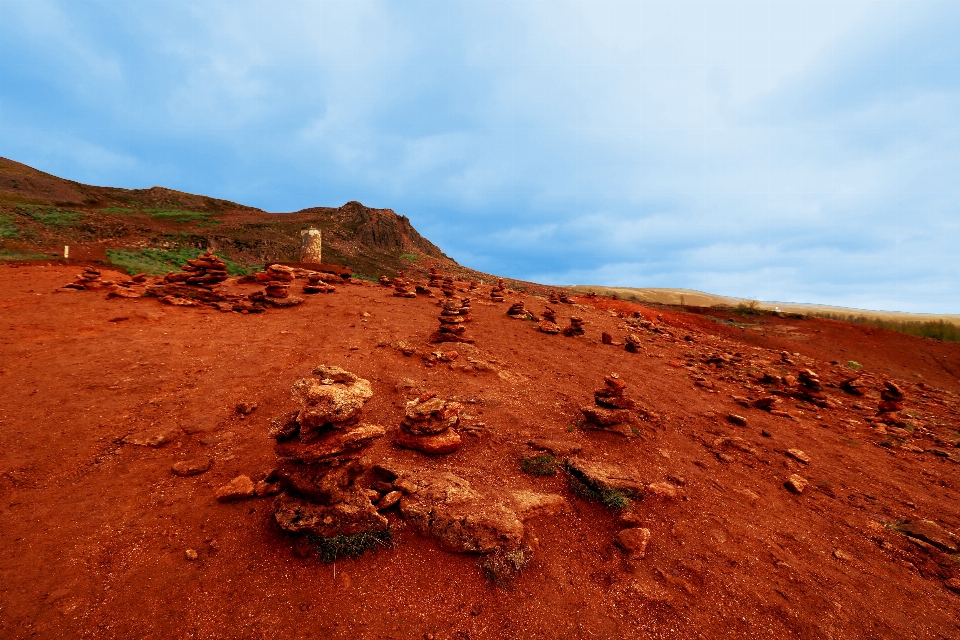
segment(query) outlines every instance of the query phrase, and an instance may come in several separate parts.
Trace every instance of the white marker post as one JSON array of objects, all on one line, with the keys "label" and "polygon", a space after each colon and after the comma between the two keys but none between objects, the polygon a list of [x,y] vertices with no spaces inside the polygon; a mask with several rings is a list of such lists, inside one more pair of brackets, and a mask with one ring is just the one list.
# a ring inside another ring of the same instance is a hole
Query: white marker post
[{"label": "white marker post", "polygon": [[64,246],[64,249],[63,256],[65,259],[69,258],[69,246]]}]

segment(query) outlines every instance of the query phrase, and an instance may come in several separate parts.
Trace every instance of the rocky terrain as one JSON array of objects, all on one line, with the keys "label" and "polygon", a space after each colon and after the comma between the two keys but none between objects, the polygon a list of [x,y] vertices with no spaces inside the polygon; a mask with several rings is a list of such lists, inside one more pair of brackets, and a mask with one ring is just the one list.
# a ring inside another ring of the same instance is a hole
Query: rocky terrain
[{"label": "rocky terrain", "polygon": [[330,285],[310,272],[273,266],[263,277],[226,278],[213,255],[169,276],[134,278],[105,266],[0,265],[0,549],[0,637],[632,638],[952,638],[960,634],[960,378],[960,346],[835,321],[756,315],[741,323],[594,296],[538,295],[451,278],[405,275],[399,288],[347,278]]},{"label": "rocky terrain", "polygon": [[[826,319],[644,303],[494,279],[459,267],[391,211],[348,205],[281,215],[158,188],[134,191],[80,185],[5,160],[0,163],[0,233],[8,260],[0,274],[0,638],[956,638],[960,631],[960,345]],[[153,273],[125,272],[106,262],[107,252],[164,245],[194,249],[175,264]],[[295,264],[299,230],[308,223],[324,229],[324,258],[355,271]],[[78,250],[68,261],[49,255],[68,240]]]}]

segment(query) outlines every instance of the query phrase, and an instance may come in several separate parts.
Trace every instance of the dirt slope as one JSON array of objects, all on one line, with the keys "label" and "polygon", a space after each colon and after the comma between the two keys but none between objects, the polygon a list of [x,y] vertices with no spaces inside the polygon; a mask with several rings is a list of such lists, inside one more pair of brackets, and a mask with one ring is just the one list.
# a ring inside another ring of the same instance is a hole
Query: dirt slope
[{"label": "dirt slope", "polygon": [[[960,575],[957,557],[901,532],[910,523],[929,518],[945,530],[960,534],[960,402],[960,346],[833,322],[763,317],[743,328],[700,316],[605,300],[555,305],[561,325],[574,313],[586,320],[586,336],[570,338],[538,332],[534,322],[510,319],[505,308],[518,300],[539,315],[545,299],[516,293],[499,305],[474,294],[473,346],[458,346],[460,360],[429,366],[427,337],[438,327],[435,298],[404,299],[370,283],[339,287],[336,293],[309,297],[298,307],[251,315],[161,305],[155,298],[107,299],[102,291],[58,292],[76,270],[50,266],[0,266],[0,550],[0,636],[7,638],[263,638],[953,638],[960,634],[960,596],[948,588]],[[339,365],[371,381],[374,394],[364,418],[395,430],[409,396],[430,390],[464,403],[461,450],[440,458],[395,448],[389,435],[376,442],[369,457],[415,468],[449,471],[486,490],[529,489],[561,495],[567,505],[559,515],[536,517],[527,524],[532,559],[508,587],[487,580],[476,555],[445,552],[390,510],[395,545],[332,565],[296,554],[294,541],[276,528],[270,497],[220,504],[214,490],[241,473],[259,480],[277,461],[266,430],[272,418],[293,408],[290,386],[319,363]],[[628,517],[571,492],[565,472],[537,478],[519,469],[529,440],[546,436],[583,449],[580,458],[620,465],[645,484],[670,483],[678,495],[649,491],[629,509],[629,519],[652,532],[645,557],[629,557],[612,543]],[[648,416],[631,437],[583,428],[580,411],[610,372],[617,372]],[[795,374],[806,367],[819,373],[830,408],[784,397],[785,417],[738,405],[732,396],[756,397],[767,393],[758,373]],[[887,378],[905,390],[904,418],[911,430],[892,431],[876,420],[877,388]],[[846,360],[863,363],[870,389],[861,398],[835,387],[851,375]],[[193,477],[175,477],[171,464],[200,456],[213,460],[211,470]],[[620,342],[631,332],[641,336],[640,353],[601,343],[601,331]],[[131,434],[167,434],[171,441],[156,447],[122,443]],[[801,495],[783,486],[793,473],[811,482]],[[258,405],[247,417],[234,411],[241,401]],[[791,448],[804,451],[806,464],[786,454]],[[727,421],[731,412],[744,416],[746,427]],[[634,311],[652,324],[631,327]],[[254,288],[228,281],[231,292]]]}]

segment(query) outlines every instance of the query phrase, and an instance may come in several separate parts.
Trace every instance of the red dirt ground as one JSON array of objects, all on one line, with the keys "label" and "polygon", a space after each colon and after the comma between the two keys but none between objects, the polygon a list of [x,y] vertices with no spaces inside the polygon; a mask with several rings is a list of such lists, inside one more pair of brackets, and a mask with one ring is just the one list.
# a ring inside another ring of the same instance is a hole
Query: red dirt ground
[{"label": "red dirt ground", "polygon": [[[482,365],[479,372],[427,366],[419,354],[408,357],[388,344],[404,340],[428,354],[427,336],[438,327],[436,300],[394,298],[388,289],[365,283],[308,298],[302,306],[252,315],[163,306],[154,298],[106,300],[103,291],[59,292],[77,269],[52,266],[0,267],[0,637],[19,638],[953,638],[960,636],[960,598],[945,583],[960,576],[960,558],[914,542],[895,529],[904,520],[929,519],[960,533],[960,403],[960,346],[832,321],[733,316],[744,328],[704,317],[606,300],[554,306],[563,326],[574,313],[587,319],[585,338],[539,334],[534,323],[507,318],[505,308],[519,298],[539,314],[545,300],[515,293],[496,306],[474,296],[473,347],[456,348]],[[290,385],[320,363],[337,364],[372,381],[374,392],[364,419],[393,429],[403,417],[402,378],[467,404],[465,423],[474,427],[457,453],[437,459],[395,448],[387,437],[376,442],[369,455],[454,472],[479,487],[529,488],[562,494],[568,503],[564,513],[529,522],[534,558],[507,588],[487,581],[476,556],[449,553],[413,532],[393,513],[395,546],[333,564],[299,556],[272,520],[272,498],[219,504],[213,491],[239,474],[261,477],[277,460],[265,431],[271,418],[292,408]],[[647,483],[668,480],[682,485],[679,500],[648,496],[633,507],[653,534],[645,559],[627,559],[613,544],[617,514],[572,494],[563,474],[543,478],[522,474],[518,463],[531,436],[549,436],[582,444],[583,456],[632,466]],[[738,406],[730,395],[758,395],[749,373],[769,367],[815,369],[840,409],[785,403],[796,420]],[[604,376],[615,371],[630,385],[627,393],[659,416],[631,439],[574,426]],[[911,437],[891,438],[875,430],[876,395],[859,399],[830,386],[846,378],[849,359],[880,379],[896,379],[906,390],[906,413],[917,426]],[[621,341],[627,331],[624,316],[638,310],[673,334],[644,333],[644,354],[600,343],[601,330]],[[174,429],[174,441],[158,448],[118,443],[133,431]],[[215,460],[207,473],[183,479],[170,473],[171,464],[200,454]],[[703,362],[714,353],[742,353],[741,363],[718,369]],[[714,448],[721,436],[740,437],[755,453]],[[789,493],[782,483],[794,472],[811,480],[804,494]],[[812,460],[807,466],[783,454],[796,447]],[[234,411],[240,401],[258,404],[246,418]],[[746,428],[726,422],[729,412],[747,417]],[[713,391],[693,385],[696,375],[714,383]],[[782,365],[779,352],[787,350],[794,365]],[[186,561],[186,549],[198,551],[197,561]]]}]

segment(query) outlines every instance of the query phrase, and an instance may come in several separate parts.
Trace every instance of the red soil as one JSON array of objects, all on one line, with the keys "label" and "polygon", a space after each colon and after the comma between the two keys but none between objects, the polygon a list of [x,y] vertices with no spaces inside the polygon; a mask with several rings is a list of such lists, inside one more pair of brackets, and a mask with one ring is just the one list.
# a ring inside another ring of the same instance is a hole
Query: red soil
[{"label": "red soil", "polygon": [[[538,333],[533,323],[508,318],[504,311],[517,298],[539,314],[543,299],[516,293],[497,306],[473,296],[475,348],[449,345],[490,369],[465,373],[380,344],[408,341],[426,355],[438,312],[433,300],[392,298],[392,289],[364,284],[309,298],[299,307],[249,315],[163,306],[153,298],[107,300],[101,291],[56,292],[77,270],[57,266],[0,267],[0,636],[58,638],[523,638],[645,637],[946,638],[960,636],[960,596],[945,585],[960,576],[959,560],[880,524],[927,518],[960,533],[959,439],[960,346],[829,321],[747,317],[754,327],[730,326],[699,315],[644,308],[627,302],[597,301],[580,309],[554,304],[563,327],[571,314],[586,318],[587,336],[575,339]],[[337,364],[373,382],[365,419],[394,429],[403,417],[402,378],[466,404],[464,446],[439,459],[395,448],[388,437],[376,442],[370,456],[454,472],[479,487],[527,488],[562,494],[569,502],[563,514],[531,520],[533,559],[507,588],[488,582],[475,556],[449,553],[414,533],[393,513],[395,546],[330,565],[294,554],[292,541],[273,524],[271,498],[218,504],[213,491],[239,474],[261,477],[277,460],[265,431],[271,418],[293,408],[289,386],[319,363]],[[536,435],[568,440],[583,446],[583,456],[631,466],[644,481],[681,483],[681,499],[648,496],[633,507],[653,536],[644,559],[628,559],[612,543],[619,528],[615,513],[571,494],[563,474],[543,478],[526,475],[518,468],[525,442]],[[750,395],[750,369],[778,365],[783,349],[794,363],[784,369],[813,368],[842,407],[830,410],[784,402],[796,420],[738,406],[730,395]],[[605,374],[615,371],[629,384],[627,394],[658,415],[633,438],[572,428]],[[906,412],[919,425],[912,437],[893,440],[874,429],[875,397],[856,398],[830,386],[844,379],[848,359],[906,388]],[[623,342],[625,321],[600,306],[641,313],[675,335],[644,333],[645,353],[599,344],[602,330]],[[187,479],[170,474],[172,463],[198,456],[214,458],[210,471]],[[129,433],[170,430],[174,440],[159,448],[119,443]],[[710,353],[744,353],[744,363],[719,369],[703,363]],[[721,436],[739,437],[755,453],[713,448]],[[802,495],[786,491],[783,481],[796,472],[811,481]],[[803,465],[783,453],[800,448],[812,461]],[[729,412],[746,416],[746,428],[725,421]],[[244,418],[234,410],[243,401],[258,407]],[[713,391],[693,385],[695,375],[714,383]]]}]

